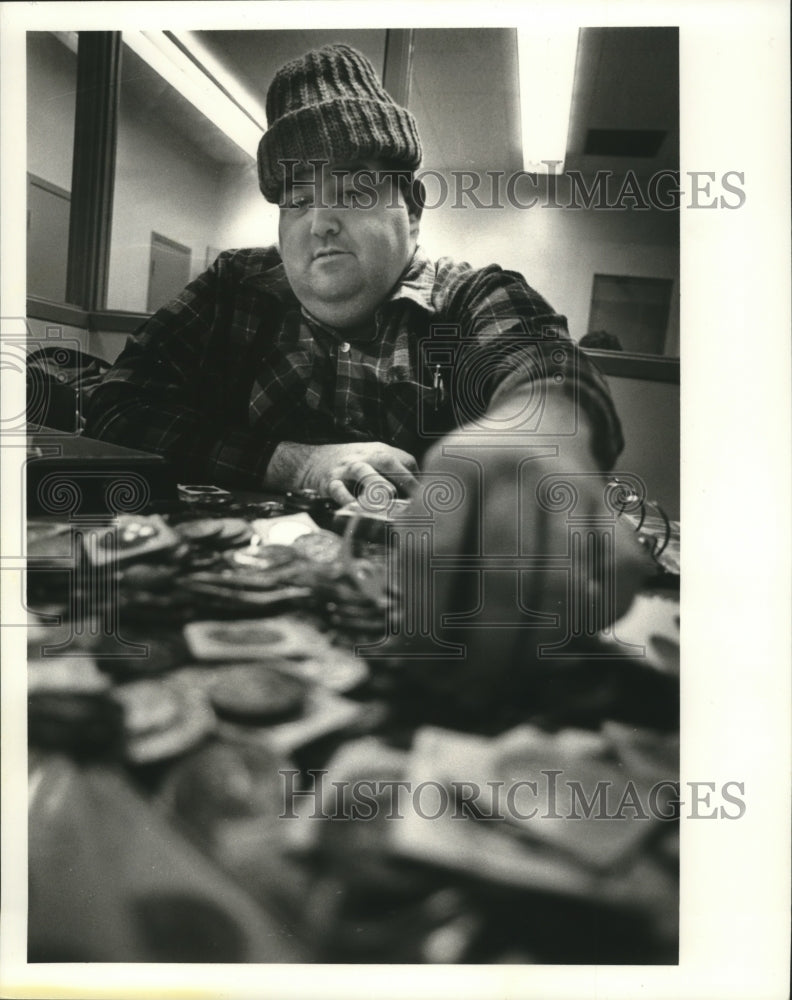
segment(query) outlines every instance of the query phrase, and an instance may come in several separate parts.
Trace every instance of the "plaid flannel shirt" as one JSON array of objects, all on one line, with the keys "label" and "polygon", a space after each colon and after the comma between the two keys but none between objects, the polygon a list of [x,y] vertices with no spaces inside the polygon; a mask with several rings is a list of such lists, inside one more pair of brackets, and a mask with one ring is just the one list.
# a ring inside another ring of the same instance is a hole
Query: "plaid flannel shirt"
[{"label": "plaid flannel shirt", "polygon": [[395,288],[376,312],[368,339],[344,340],[344,332],[325,327],[302,308],[290,288],[276,248],[226,251],[176,298],[145,322],[91,396],[85,434],[167,456],[181,480],[242,488],[262,488],[273,449],[283,440],[317,443],[379,440],[408,451],[419,460],[434,441],[455,427],[482,419],[493,400],[515,388],[527,395],[527,411],[539,413],[546,392],[563,392],[568,399],[571,425],[585,411],[592,426],[595,457],[604,470],[613,464],[623,445],[620,425],[602,375],[568,337],[565,321],[518,274],[494,266],[478,269],[444,258],[432,263],[419,248]]}]

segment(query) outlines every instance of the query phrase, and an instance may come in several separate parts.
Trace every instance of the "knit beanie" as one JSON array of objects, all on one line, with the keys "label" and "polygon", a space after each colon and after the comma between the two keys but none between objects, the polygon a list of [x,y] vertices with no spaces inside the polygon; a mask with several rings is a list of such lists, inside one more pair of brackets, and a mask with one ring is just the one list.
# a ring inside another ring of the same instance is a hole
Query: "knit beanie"
[{"label": "knit beanie", "polygon": [[281,161],[306,162],[313,160],[336,162],[375,159],[386,161],[390,166],[414,170],[421,164],[422,149],[414,116],[406,109],[396,104],[383,88],[369,60],[354,48],[344,44],[332,44],[310,52],[284,65],[276,74],[267,92],[266,109],[268,127],[258,146],[259,184],[264,197],[272,203],[280,200],[285,171]]}]

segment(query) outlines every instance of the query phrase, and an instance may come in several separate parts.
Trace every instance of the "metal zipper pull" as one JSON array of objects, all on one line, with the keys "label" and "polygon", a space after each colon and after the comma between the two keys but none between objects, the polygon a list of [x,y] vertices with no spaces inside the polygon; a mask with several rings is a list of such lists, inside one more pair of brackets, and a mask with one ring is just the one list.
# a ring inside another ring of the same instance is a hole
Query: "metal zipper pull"
[{"label": "metal zipper pull", "polygon": [[444,382],[439,364],[436,364],[433,375],[434,403],[434,409],[436,412],[445,399],[445,393]]}]

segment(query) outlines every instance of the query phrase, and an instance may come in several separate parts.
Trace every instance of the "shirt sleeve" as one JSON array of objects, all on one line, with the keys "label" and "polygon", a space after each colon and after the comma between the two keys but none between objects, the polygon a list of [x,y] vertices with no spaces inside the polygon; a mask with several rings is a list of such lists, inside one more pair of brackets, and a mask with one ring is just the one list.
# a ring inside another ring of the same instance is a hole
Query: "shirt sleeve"
[{"label": "shirt sleeve", "polygon": [[609,470],[624,447],[621,425],[603,374],[569,336],[565,317],[556,313],[543,297],[529,286],[522,275],[493,265],[484,269],[460,271],[445,286],[444,320],[458,326],[462,355],[466,357],[465,394],[483,412],[508,394],[530,388],[539,402],[542,393],[562,393],[570,402],[570,423],[561,433],[574,433],[580,415],[585,414],[591,427],[594,456],[601,468]]},{"label": "shirt sleeve", "polygon": [[156,312],[128,342],[120,357],[92,393],[86,416],[85,435],[118,444],[160,454],[169,460],[181,482],[207,482],[226,487],[260,488],[275,444],[245,425],[244,410],[235,411],[233,406],[247,406],[247,397],[239,400],[239,364],[232,352],[240,347],[231,342],[232,312],[230,257],[224,253],[212,267],[190,283],[176,299]]}]

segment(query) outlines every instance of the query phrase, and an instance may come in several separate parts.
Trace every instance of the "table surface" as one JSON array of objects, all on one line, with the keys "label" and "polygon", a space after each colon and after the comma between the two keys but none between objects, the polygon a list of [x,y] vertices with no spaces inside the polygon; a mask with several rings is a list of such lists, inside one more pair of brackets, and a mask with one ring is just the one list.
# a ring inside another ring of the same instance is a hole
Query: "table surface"
[{"label": "table surface", "polygon": [[[358,662],[366,677],[346,690],[360,640],[371,642],[381,613],[365,593],[355,604],[328,567],[303,557],[297,578],[313,599],[263,610],[215,605],[218,621],[231,621],[241,644],[246,623],[275,622],[295,644],[304,686],[301,717],[248,726],[211,714],[211,694],[240,657],[197,660],[183,633],[193,616],[206,621],[210,604],[179,604],[184,576],[154,584],[151,567],[187,557],[190,578],[217,569],[217,552],[192,538],[187,556],[174,545],[127,560],[114,575],[123,639],[148,644],[148,658],[109,654],[106,636],[71,627],[65,567],[88,556],[74,551],[74,526],[55,531],[46,536],[42,521],[31,522],[31,591],[30,668],[34,740],[30,752],[30,960],[61,961],[627,962],[675,962],[679,835],[674,821],[634,819],[629,811],[610,819],[524,822],[516,809],[496,823],[475,809],[425,822],[413,795],[399,819],[388,823],[381,798],[371,816],[350,820],[336,793],[295,796],[293,815],[283,818],[286,789],[316,792],[314,772],[322,768],[354,790],[354,781],[379,781],[374,798],[397,779],[455,790],[455,780],[525,779],[557,766],[578,777],[588,795],[599,779],[632,779],[643,795],[657,779],[676,780],[678,761],[679,594],[668,574],[643,593],[598,649],[599,659],[558,664],[534,675],[530,704],[504,704],[502,716],[462,730],[383,664]],[[122,704],[121,742],[86,750],[71,731],[88,705]],[[195,507],[136,521],[137,525],[163,524],[172,532],[197,519]],[[336,815],[335,822],[311,816],[318,804]],[[236,582],[248,567],[232,570],[226,558],[222,571]],[[626,642],[644,653],[626,660],[619,652]],[[188,715],[196,732],[173,738]],[[376,566],[376,546],[366,542],[364,558]],[[41,654],[65,638],[64,655]],[[678,524],[668,554],[678,561]],[[272,664],[259,654],[258,671],[271,674]],[[270,499],[246,494],[245,504]]]}]

